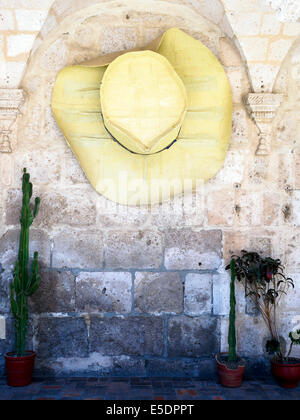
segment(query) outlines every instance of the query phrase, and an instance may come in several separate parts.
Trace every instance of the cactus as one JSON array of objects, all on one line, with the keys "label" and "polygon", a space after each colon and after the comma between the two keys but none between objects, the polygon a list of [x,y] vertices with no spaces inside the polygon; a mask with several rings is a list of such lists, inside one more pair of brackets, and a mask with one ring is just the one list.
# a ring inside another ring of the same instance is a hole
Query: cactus
[{"label": "cactus", "polygon": [[232,258],[230,265],[231,273],[230,297],[230,304],[229,327],[229,331],[228,338],[229,350],[228,361],[231,362],[236,362],[237,360],[236,347],[236,333],[235,318],[236,312],[235,283],[236,273],[235,266],[235,262]]},{"label": "cactus", "polygon": [[38,289],[41,279],[39,273],[38,253],[34,252],[34,257],[31,266],[31,270],[28,269],[29,261],[29,229],[38,213],[40,205],[40,198],[36,198],[33,212],[30,207],[30,202],[32,195],[32,185],[30,182],[30,176],[24,168],[22,187],[23,194],[21,216],[20,221],[21,227],[19,247],[18,258],[14,270],[14,276],[10,286],[10,294],[11,308],[15,323],[15,347],[16,356],[21,357],[26,355],[26,340],[28,325],[28,297],[33,295]]}]

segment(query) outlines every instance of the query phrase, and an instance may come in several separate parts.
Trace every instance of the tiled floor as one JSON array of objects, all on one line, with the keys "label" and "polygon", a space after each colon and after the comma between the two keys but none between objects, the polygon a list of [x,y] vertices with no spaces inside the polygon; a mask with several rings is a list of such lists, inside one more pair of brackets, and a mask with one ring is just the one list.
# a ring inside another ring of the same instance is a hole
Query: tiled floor
[{"label": "tiled floor", "polygon": [[83,378],[36,379],[29,387],[19,388],[12,388],[7,386],[4,378],[0,379],[0,400],[122,400],[155,400],[159,401],[166,400],[300,400],[300,385],[297,389],[291,390],[285,390],[276,385],[271,379],[264,382],[260,381],[246,381],[241,388],[235,389],[227,389],[216,383],[194,379],[180,378]]}]

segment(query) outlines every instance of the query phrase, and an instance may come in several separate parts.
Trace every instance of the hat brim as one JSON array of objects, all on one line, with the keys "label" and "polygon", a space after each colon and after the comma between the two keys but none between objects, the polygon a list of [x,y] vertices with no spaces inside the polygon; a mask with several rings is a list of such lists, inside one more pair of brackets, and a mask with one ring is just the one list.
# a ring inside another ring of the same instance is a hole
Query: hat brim
[{"label": "hat brim", "polygon": [[153,204],[169,200],[171,196],[194,189],[198,181],[204,182],[216,175],[223,165],[230,140],[232,124],[232,98],[231,89],[224,69],[212,52],[200,42],[178,29],[167,30],[160,40],[156,40],[147,48],[154,50],[168,59],[185,85],[188,98],[187,112],[177,141],[168,149],[154,155],[140,155],[132,154],[115,142],[107,132],[103,123],[99,93],[102,78],[109,62],[122,53],[117,53],[75,66],[66,67],[59,73],[54,87],[52,99],[52,109],[57,123],[78,160],[89,181],[98,193],[115,202],[128,205],[142,205]]}]

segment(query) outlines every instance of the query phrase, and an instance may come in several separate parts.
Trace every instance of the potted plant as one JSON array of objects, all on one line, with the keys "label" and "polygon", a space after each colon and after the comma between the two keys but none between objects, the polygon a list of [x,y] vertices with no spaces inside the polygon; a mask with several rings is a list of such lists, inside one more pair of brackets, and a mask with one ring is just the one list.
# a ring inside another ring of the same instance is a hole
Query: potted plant
[{"label": "potted plant", "polygon": [[300,345],[300,329],[294,332],[290,332],[289,337],[291,341],[288,353],[284,356],[281,350],[275,352],[276,356],[272,359],[271,364],[271,369],[272,373],[277,380],[280,385],[285,388],[295,388],[298,386],[300,379],[300,360],[295,358],[290,357],[292,352],[293,346],[294,344]]},{"label": "potted plant", "polygon": [[245,370],[245,361],[238,356],[236,352],[236,330],[235,321],[236,309],[235,286],[235,280],[236,276],[235,263],[234,259],[232,259],[230,265],[226,268],[230,268],[231,272],[230,297],[229,331],[228,335],[229,353],[223,353],[216,355],[216,359],[219,377],[220,381],[223,386],[232,388],[236,387],[240,387],[242,383]]},{"label": "potted plant", "polygon": [[31,270],[28,269],[29,261],[29,229],[38,213],[40,204],[40,199],[36,197],[33,212],[30,207],[30,200],[32,196],[32,185],[30,182],[30,176],[24,168],[22,187],[23,197],[20,221],[21,227],[18,257],[14,270],[14,275],[10,287],[10,294],[11,310],[14,318],[15,332],[15,351],[5,354],[7,382],[9,386],[25,386],[31,383],[36,352],[26,350],[26,341],[29,315],[28,314],[28,298],[34,294],[38,288],[41,280],[39,273],[38,253],[34,252],[34,257],[31,266]]},{"label": "potted plant", "polygon": [[289,336],[291,343],[287,355],[284,349],[284,344],[278,333],[277,319],[278,307],[283,296],[287,294],[290,287],[294,288],[294,284],[293,280],[284,274],[284,267],[279,259],[275,259],[268,257],[263,257],[256,253],[242,250],[240,256],[232,256],[235,263],[237,280],[242,282],[245,287],[246,296],[250,297],[261,314],[270,332],[270,338],[266,344],[266,350],[269,354],[274,356],[271,362],[271,369],[273,374],[278,380],[281,386],[288,388],[293,388],[297,386],[300,379],[300,360],[291,357],[293,345],[300,344],[300,330],[290,333]]}]

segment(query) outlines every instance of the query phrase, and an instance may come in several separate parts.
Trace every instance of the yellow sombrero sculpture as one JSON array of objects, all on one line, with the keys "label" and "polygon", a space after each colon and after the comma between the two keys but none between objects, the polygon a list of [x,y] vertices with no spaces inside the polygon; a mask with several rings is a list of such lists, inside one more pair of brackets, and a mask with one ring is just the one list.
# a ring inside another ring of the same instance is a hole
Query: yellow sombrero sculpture
[{"label": "yellow sombrero sculpture", "polygon": [[194,188],[199,181],[206,181],[215,175],[223,165],[230,140],[232,121],[232,98],[230,86],[224,68],[208,48],[182,31],[174,28],[166,31],[164,35],[143,50],[111,54],[89,62],[63,69],[58,75],[53,92],[52,107],[55,118],[67,141],[92,185],[103,196],[118,203],[129,205],[151,204],[166,201],[172,196]]}]

